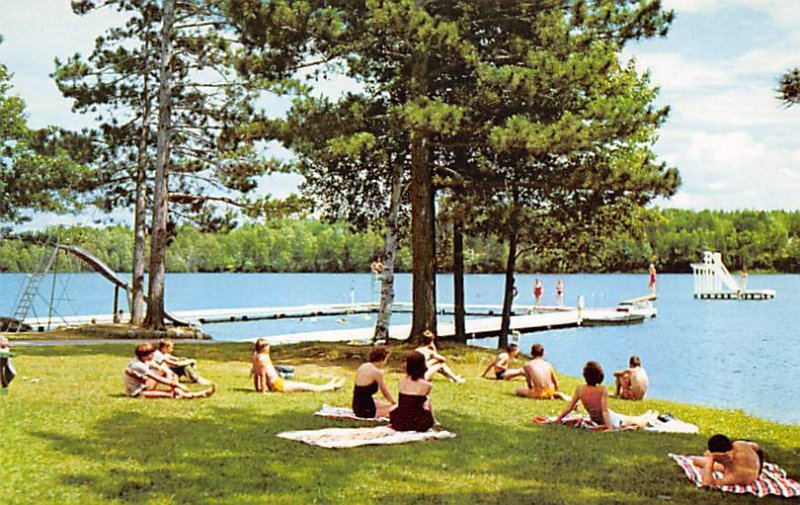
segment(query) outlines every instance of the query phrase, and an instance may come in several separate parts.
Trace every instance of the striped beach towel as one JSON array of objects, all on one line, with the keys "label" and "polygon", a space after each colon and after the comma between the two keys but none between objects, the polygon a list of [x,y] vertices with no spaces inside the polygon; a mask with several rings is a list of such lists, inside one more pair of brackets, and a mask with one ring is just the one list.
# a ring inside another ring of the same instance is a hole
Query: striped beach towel
[{"label": "striped beach towel", "polygon": [[369,422],[389,422],[389,417],[373,418],[364,418],[356,416],[351,408],[345,407],[337,407],[326,404],[323,404],[319,411],[315,412],[314,415],[332,419],[351,420]]},{"label": "striped beach towel", "polygon": [[[786,476],[786,472],[777,465],[768,462],[764,462],[761,475],[757,481],[748,485],[736,485],[722,486],[715,488],[723,491],[738,494],[752,494],[760,497],[775,495],[789,498],[794,497],[800,497],[800,483]],[[701,487],[702,477],[700,469],[693,464],[690,456],[684,455],[668,454],[683,470],[687,478],[697,486]],[[715,478],[722,478],[721,472],[715,472]]]},{"label": "striped beach towel", "polygon": [[[574,428],[595,431],[607,431],[607,428],[603,425],[599,425],[591,420],[588,416],[578,415],[572,414],[574,415],[569,415],[561,420],[560,425]],[[556,417],[551,417],[539,416],[532,419],[533,422],[539,424],[555,424]],[[626,427],[615,431],[626,431],[635,430],[637,427]]]}]

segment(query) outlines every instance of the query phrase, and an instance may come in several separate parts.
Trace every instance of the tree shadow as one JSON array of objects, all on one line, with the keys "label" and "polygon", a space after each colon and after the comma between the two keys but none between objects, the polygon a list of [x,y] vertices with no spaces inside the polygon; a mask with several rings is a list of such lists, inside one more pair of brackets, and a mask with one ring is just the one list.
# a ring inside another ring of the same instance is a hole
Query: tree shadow
[{"label": "tree shadow", "polygon": [[[373,502],[402,503],[654,503],[666,496],[674,503],[726,503],[732,497],[691,486],[677,466],[666,456],[668,452],[699,452],[705,443],[705,436],[643,433],[596,433],[557,426],[509,425],[449,410],[436,413],[446,428],[458,434],[456,439],[391,446],[370,446],[345,450],[327,450],[275,437],[279,431],[367,425],[327,420],[278,400],[231,409],[204,404],[201,415],[192,417],[165,415],[156,410],[116,413],[98,421],[83,436],[67,435],[55,429],[36,431],[34,435],[49,442],[53,450],[81,459],[80,469],[56,468],[64,485],[90,492],[100,500],[136,503],[159,499],[180,503],[226,503],[243,502],[310,503]],[[775,461],[791,461],[797,467],[797,456],[768,448]],[[737,503],[756,503],[749,497],[735,497]]]}]

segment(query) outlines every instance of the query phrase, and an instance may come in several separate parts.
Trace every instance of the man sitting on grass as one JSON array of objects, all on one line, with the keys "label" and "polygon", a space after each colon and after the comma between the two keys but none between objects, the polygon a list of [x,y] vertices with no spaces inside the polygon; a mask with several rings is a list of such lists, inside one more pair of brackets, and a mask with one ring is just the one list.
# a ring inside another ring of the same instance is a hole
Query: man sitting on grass
[{"label": "man sitting on grass", "polygon": [[[755,442],[739,441],[732,442],[726,435],[717,434],[708,439],[708,448],[703,457],[692,457],[693,464],[702,470],[702,485],[707,486],[746,485],[754,483],[760,475],[763,463],[763,453]],[[722,478],[716,479],[713,474],[714,471],[722,472]]]},{"label": "man sitting on grass", "polygon": [[[176,376],[168,378],[160,373],[160,368],[152,362],[156,349],[149,343],[137,345],[135,352],[136,357],[130,361],[124,372],[126,391],[129,397],[159,398],[175,398],[188,399],[211,396],[215,391],[213,384],[209,389],[198,392],[190,392],[186,386],[180,384]],[[166,386],[167,389],[158,389],[159,385]]]},{"label": "man sitting on grass", "polygon": [[646,395],[649,384],[649,379],[644,369],[641,365],[641,361],[639,357],[634,355],[629,358],[629,368],[613,372],[616,390],[615,395],[618,398],[628,400],[642,400]]},{"label": "man sitting on grass", "polygon": [[481,376],[484,378],[490,369],[494,368],[495,378],[498,380],[511,380],[524,374],[523,369],[510,369],[508,368],[511,361],[515,359],[519,352],[517,344],[511,343],[506,346],[506,351],[498,354],[486,368]]},{"label": "man sitting on grass", "polygon": [[527,388],[517,388],[517,395],[528,398],[537,399],[560,399],[569,401],[571,398],[558,390],[558,381],[553,366],[543,359],[544,349],[541,344],[537,343],[532,346],[531,353],[532,359],[525,364],[522,369],[526,379],[527,384]]},{"label": "man sitting on grass", "polygon": [[318,391],[326,391],[335,390],[341,388],[344,383],[344,379],[340,378],[336,380],[332,379],[327,384],[319,385],[297,381],[287,380],[280,376],[271,360],[270,353],[270,344],[264,339],[259,339],[255,341],[252,372],[254,377],[254,387],[257,393],[267,393],[268,391],[281,392]]},{"label": "man sitting on grass", "polygon": [[186,377],[188,382],[204,385],[208,385],[212,382],[200,376],[196,366],[196,360],[177,357],[171,354],[174,349],[174,345],[172,341],[168,339],[160,339],[158,346],[158,350],[155,351],[153,360],[155,364],[165,369],[167,378],[171,378],[173,374],[179,378]]}]

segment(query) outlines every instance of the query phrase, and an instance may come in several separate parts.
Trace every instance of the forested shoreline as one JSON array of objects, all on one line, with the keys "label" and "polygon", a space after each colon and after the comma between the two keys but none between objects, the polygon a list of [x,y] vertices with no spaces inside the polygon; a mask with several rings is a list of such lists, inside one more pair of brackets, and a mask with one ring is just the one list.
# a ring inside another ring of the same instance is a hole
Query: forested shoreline
[{"label": "forested shoreline", "polygon": [[[632,236],[604,239],[595,253],[583,261],[565,264],[557,253],[557,246],[540,254],[527,253],[520,256],[517,266],[517,272],[618,272],[641,271],[653,260],[662,272],[688,272],[690,262],[698,261],[703,250],[718,250],[731,270],[800,272],[800,212],[772,211],[698,211],[666,209],[653,211],[641,238]],[[180,226],[170,242],[167,258],[167,271],[173,272],[367,272],[373,259],[383,250],[383,233],[379,230],[356,232],[343,222],[329,224],[313,218],[277,220],[263,224],[246,224],[226,233],[205,233],[191,226]],[[131,231],[127,226],[109,226],[103,228],[81,227],[58,227],[48,229],[48,234],[88,250],[117,271],[129,271],[132,256]],[[508,247],[495,237],[465,237],[465,266],[468,273],[497,273],[503,271]],[[34,270],[41,254],[41,247],[22,240],[4,240],[0,245],[0,270],[7,272],[29,272]],[[447,223],[440,223],[440,244],[437,263],[439,271],[447,272],[453,270]],[[411,270],[411,253],[407,240],[402,240],[397,256],[397,270],[406,272]],[[80,264],[61,261],[60,269],[79,269]],[[45,235],[33,233],[25,238],[34,241],[42,241]]]}]

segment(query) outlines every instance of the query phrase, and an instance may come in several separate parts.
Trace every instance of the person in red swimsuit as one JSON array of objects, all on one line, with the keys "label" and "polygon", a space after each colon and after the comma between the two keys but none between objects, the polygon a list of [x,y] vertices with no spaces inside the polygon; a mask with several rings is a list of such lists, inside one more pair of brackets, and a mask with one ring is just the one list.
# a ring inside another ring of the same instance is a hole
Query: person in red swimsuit
[{"label": "person in red swimsuit", "polygon": [[649,266],[649,291],[651,295],[656,295],[656,283],[657,273],[655,265],[652,262]]},{"label": "person in red swimsuit", "polygon": [[541,298],[543,294],[543,286],[539,278],[536,278],[534,284],[533,292],[535,300],[535,307],[539,307],[541,304]]}]

